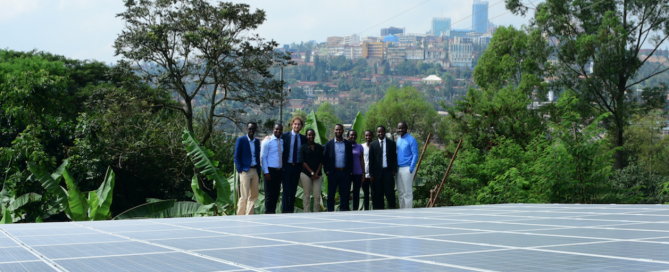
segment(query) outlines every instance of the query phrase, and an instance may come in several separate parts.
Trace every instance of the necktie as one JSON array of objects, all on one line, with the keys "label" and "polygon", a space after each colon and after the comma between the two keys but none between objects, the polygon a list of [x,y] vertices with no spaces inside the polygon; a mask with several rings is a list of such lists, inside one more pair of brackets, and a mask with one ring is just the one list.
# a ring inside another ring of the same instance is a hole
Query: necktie
[{"label": "necktie", "polygon": [[279,163],[280,164],[280,168],[282,168],[282,152],[281,147],[280,140],[281,139],[277,138],[278,153]]},{"label": "necktie", "polygon": [[300,135],[294,135],[295,141],[294,139],[293,152],[293,157],[292,159],[293,163],[298,163],[298,154],[297,156],[298,150],[298,136]]}]

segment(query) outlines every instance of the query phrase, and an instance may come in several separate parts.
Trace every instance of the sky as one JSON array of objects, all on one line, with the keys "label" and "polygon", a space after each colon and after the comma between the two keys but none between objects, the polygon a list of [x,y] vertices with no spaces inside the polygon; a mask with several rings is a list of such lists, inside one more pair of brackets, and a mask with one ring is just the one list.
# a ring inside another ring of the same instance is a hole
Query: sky
[{"label": "sky", "polygon": [[[430,29],[432,17],[451,17],[452,28],[463,29],[471,28],[472,0],[325,0],[248,0],[242,1],[232,0],[232,2],[249,4],[253,10],[258,9],[266,10],[267,20],[256,31],[261,37],[274,40],[281,44],[313,40],[324,42],[328,36],[342,36],[356,34],[363,36],[379,36],[380,28],[390,26],[405,27],[407,33],[424,33]],[[124,22],[115,16],[125,10],[122,0],[0,0],[0,48],[22,51],[37,49],[72,58],[96,60],[108,63],[116,62],[120,58],[114,56],[113,42],[124,27]],[[495,25],[513,25],[517,27],[528,23],[530,19],[514,15],[505,9],[503,0],[490,0],[489,5],[489,18]]]}]

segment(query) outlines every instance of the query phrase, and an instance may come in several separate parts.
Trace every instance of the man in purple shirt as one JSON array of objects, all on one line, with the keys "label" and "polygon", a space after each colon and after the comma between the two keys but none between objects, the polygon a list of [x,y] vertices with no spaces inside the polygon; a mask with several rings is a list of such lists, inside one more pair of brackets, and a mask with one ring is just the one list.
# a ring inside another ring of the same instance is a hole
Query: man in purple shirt
[{"label": "man in purple shirt", "polygon": [[413,187],[412,189],[413,178],[415,174],[415,168],[418,161],[419,154],[418,151],[418,144],[414,137],[407,133],[408,127],[406,123],[402,121],[398,125],[397,131],[400,136],[396,142],[397,145],[398,171],[396,178],[396,184],[399,197],[399,201],[400,209],[412,208],[413,196]]}]

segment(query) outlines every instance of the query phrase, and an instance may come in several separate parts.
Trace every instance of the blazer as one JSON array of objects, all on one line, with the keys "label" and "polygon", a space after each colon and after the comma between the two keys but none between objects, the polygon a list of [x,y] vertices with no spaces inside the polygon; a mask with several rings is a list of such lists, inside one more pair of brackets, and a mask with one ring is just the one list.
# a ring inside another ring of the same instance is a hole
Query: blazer
[{"label": "blazer", "polygon": [[[283,140],[282,155],[283,165],[284,165],[288,164],[288,160],[290,155],[290,148],[291,144],[294,144],[291,142],[292,134],[292,130],[287,132],[286,132],[281,135],[281,139]],[[300,138],[300,143],[295,151],[299,153],[299,149],[301,145],[306,143],[308,142],[305,135],[299,134],[298,132],[298,134]],[[302,161],[298,162],[296,162],[301,164]]]},{"label": "blazer", "polygon": [[[252,155],[248,137],[249,136],[245,135],[240,137],[236,140],[234,156],[234,162],[239,173],[249,170],[251,166],[252,160]],[[257,171],[258,175],[262,174],[260,167],[260,140],[254,137],[255,147],[255,155]]]},{"label": "blazer", "polygon": [[[335,162],[336,164],[335,155],[335,141],[334,139],[327,142],[324,147],[324,153],[322,162],[324,171],[326,173],[332,173],[335,169]],[[352,144],[349,140],[344,140],[345,148],[345,168],[344,172],[350,174],[353,172],[353,161]]]},{"label": "blazer", "polygon": [[[378,140],[371,143],[369,153],[369,167],[370,175],[373,176],[380,177],[383,169],[383,151],[381,148]],[[397,172],[397,151],[395,142],[385,137],[386,149],[386,157],[388,170],[392,172]]]}]

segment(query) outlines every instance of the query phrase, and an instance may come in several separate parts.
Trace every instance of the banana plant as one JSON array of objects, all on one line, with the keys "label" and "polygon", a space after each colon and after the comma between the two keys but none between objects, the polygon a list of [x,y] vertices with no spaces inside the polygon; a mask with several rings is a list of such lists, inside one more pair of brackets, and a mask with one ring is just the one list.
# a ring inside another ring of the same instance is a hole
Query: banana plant
[{"label": "banana plant", "polygon": [[213,182],[213,186],[216,190],[217,196],[215,200],[211,198],[208,194],[199,187],[199,182],[196,175],[193,177],[191,185],[194,193],[194,197],[197,202],[203,205],[209,205],[213,203],[214,215],[225,214],[225,209],[234,206],[234,196],[232,193],[234,182],[230,182],[228,177],[227,179],[218,167],[219,162],[213,159],[213,152],[200,144],[192,133],[185,129],[182,138],[188,156],[204,177]]},{"label": "banana plant", "polygon": [[[74,221],[82,221],[105,220],[111,217],[110,209],[113,198],[113,190],[115,183],[115,175],[111,168],[108,168],[104,179],[98,190],[86,192],[81,192],[73,178],[67,170],[68,160],[65,160],[57,170],[52,174],[50,174],[40,167],[36,165],[29,163],[28,168],[47,191],[54,196],[58,211],[64,211],[69,218]],[[60,186],[61,178],[65,180],[67,189]]]},{"label": "banana plant", "polygon": [[147,203],[137,206],[123,212],[112,219],[113,220],[133,219],[150,218],[164,218],[187,217],[205,216],[211,214],[211,211],[215,204],[203,205],[197,202],[183,201],[178,202],[173,199],[166,200],[154,199],[147,199]]}]

